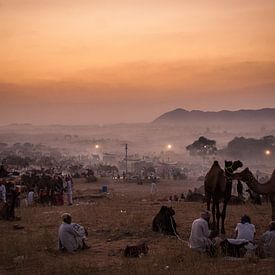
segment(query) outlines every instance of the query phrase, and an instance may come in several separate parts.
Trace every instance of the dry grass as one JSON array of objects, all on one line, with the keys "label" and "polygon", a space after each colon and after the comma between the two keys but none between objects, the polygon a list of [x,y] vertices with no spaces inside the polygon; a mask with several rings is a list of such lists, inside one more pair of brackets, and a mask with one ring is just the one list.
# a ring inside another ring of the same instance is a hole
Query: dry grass
[{"label": "dry grass", "polygon": [[[168,203],[157,200],[169,195],[176,190],[178,194],[189,187],[190,182],[184,186],[180,183],[161,183],[159,187],[157,198],[153,198],[149,195],[150,185],[142,186],[131,184],[109,184],[110,195],[104,198],[95,198],[89,203],[83,201],[72,206],[54,207],[40,207],[22,208],[16,212],[23,218],[20,222],[11,222],[0,221],[0,274],[141,274],[230,274],[234,272],[248,274],[271,274],[275,267],[274,262],[262,261],[250,262],[246,259],[233,261],[229,261],[220,257],[212,259],[202,255],[192,252],[186,245],[175,238],[160,235],[151,231],[152,220],[162,204],[168,205]],[[60,221],[60,215],[64,212],[71,212],[74,221],[87,227],[89,232],[89,243],[93,248],[73,255],[62,254],[57,251],[57,232]],[[257,230],[256,239],[265,231],[271,215],[270,205],[256,206],[248,204],[244,206],[229,206],[226,227],[229,237],[233,232],[235,225],[243,213],[250,214]],[[176,212],[175,218],[178,225],[178,230],[183,239],[188,240],[191,224],[205,206],[199,203],[182,203],[173,204]],[[128,244],[134,244],[146,239],[149,243],[149,254],[145,257],[134,259],[125,259],[120,251]],[[81,182],[76,185],[78,190],[76,195],[93,194],[99,189],[103,182],[87,184]],[[13,230],[14,223],[19,223],[26,228],[22,230]],[[24,259],[18,258],[17,262],[13,259],[22,255]]]}]

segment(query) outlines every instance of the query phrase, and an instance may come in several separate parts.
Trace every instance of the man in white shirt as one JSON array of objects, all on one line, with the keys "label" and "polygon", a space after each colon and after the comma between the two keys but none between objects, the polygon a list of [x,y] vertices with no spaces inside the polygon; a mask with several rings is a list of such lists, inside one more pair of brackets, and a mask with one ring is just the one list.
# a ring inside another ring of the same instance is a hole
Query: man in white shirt
[{"label": "man in white shirt", "polygon": [[241,218],[241,223],[238,223],[235,229],[236,235],[236,239],[241,239],[253,242],[254,236],[256,231],[255,228],[254,224],[251,224],[251,220],[249,216],[245,215]]},{"label": "man in white shirt", "polygon": [[91,248],[85,244],[86,234],[85,229],[81,226],[77,224],[73,224],[71,223],[72,219],[70,214],[65,212],[62,216],[63,223],[60,225],[58,234],[59,244],[59,249],[63,251],[68,251],[66,252],[72,253],[80,249]]},{"label": "man in white shirt", "polygon": [[211,215],[209,211],[205,211],[201,213],[201,217],[193,221],[191,230],[191,234],[189,240],[189,247],[197,251],[201,252],[205,252],[210,251],[211,246],[213,246],[213,244],[209,237],[210,233],[208,223],[210,219]]},{"label": "man in white shirt", "polygon": [[254,253],[256,248],[256,247],[253,243],[254,236],[256,231],[255,232],[255,227],[252,223],[251,225],[251,220],[249,216],[245,215],[241,217],[241,223],[238,223],[235,229],[236,238],[235,239],[231,238],[226,239],[222,242],[221,246],[222,248],[222,252],[224,256],[238,257],[242,257],[246,254]]},{"label": "man in white shirt", "polygon": [[72,180],[69,176],[67,177],[66,177],[65,181],[66,181],[67,197],[68,201],[68,205],[72,205],[73,203],[73,185]]}]

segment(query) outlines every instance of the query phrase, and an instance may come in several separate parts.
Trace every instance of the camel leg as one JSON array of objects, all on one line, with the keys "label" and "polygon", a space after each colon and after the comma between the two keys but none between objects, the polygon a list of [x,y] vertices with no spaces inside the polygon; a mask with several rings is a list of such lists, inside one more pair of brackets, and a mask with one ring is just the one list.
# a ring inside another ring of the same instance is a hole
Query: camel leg
[{"label": "camel leg", "polygon": [[211,200],[211,195],[208,193],[206,193],[205,197],[206,199],[207,205],[207,209],[209,212],[210,208]]},{"label": "camel leg", "polygon": [[270,198],[271,205],[272,209],[272,221],[275,221],[275,194],[271,194],[269,198]]},{"label": "camel leg", "polygon": [[[215,209],[215,204],[213,201],[212,206],[212,217],[213,221],[212,226],[215,230],[216,228],[216,224]],[[210,206],[209,207],[210,209]]]},{"label": "camel leg", "polygon": [[222,220],[221,225],[221,233],[224,234],[225,234],[225,228],[224,224],[226,216],[226,210],[228,201],[224,201],[223,208],[221,215]]},{"label": "camel leg", "polygon": [[272,221],[274,221],[275,219],[275,202],[272,202]]},{"label": "camel leg", "polygon": [[219,226],[221,213],[220,212],[219,205],[219,201],[217,201],[215,202],[216,208],[216,216],[217,224],[216,229],[217,227],[217,231],[219,234]]}]

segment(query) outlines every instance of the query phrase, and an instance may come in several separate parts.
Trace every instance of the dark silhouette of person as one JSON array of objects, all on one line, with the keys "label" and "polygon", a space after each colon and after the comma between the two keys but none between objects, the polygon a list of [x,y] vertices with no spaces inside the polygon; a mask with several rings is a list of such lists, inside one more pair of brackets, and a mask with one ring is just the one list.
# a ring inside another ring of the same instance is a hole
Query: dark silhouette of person
[{"label": "dark silhouette of person", "polygon": [[240,180],[238,180],[237,187],[237,189],[238,197],[243,198],[243,186]]}]

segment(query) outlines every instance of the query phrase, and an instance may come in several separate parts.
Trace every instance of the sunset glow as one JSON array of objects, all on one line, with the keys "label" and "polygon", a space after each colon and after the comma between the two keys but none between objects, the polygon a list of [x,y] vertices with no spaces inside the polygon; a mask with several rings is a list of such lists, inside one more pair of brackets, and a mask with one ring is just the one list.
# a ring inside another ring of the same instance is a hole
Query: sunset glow
[{"label": "sunset glow", "polygon": [[185,1],[177,0],[173,1],[155,0],[150,1],[102,0],[51,0],[47,1],[33,0],[0,0],[1,34],[0,53],[0,78],[1,114],[0,124],[29,122],[34,123],[102,123],[150,121],[163,112],[179,107],[189,109],[213,110],[274,107],[275,97],[275,54],[274,50],[275,34],[275,4],[274,0],[213,1],[209,0]]}]

